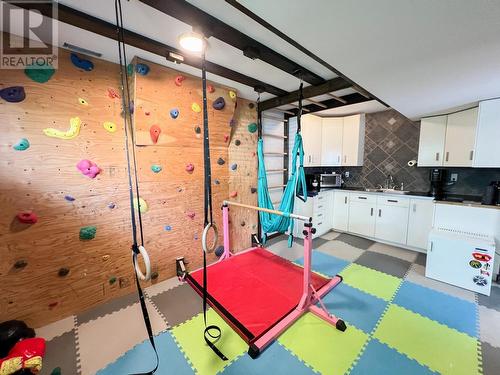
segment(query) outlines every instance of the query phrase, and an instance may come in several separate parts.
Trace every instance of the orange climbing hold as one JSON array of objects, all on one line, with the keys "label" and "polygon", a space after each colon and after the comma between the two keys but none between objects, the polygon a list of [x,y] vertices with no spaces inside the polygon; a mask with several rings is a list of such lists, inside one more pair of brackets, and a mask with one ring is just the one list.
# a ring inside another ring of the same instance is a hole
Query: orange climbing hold
[{"label": "orange climbing hold", "polygon": [[185,77],[181,75],[178,75],[175,79],[174,81],[176,86],[181,86],[183,81],[185,80]]},{"label": "orange climbing hold", "polygon": [[233,191],[230,193],[230,197],[233,198],[237,197],[238,194],[237,191]]},{"label": "orange climbing hold", "polygon": [[210,94],[211,93],[215,92],[215,90],[214,86],[209,84],[208,86],[207,84],[207,90]]},{"label": "orange climbing hold", "polygon": [[156,144],[160,135],[161,131],[161,128],[157,125],[152,125],[150,129],[150,133],[151,139],[154,144]]}]

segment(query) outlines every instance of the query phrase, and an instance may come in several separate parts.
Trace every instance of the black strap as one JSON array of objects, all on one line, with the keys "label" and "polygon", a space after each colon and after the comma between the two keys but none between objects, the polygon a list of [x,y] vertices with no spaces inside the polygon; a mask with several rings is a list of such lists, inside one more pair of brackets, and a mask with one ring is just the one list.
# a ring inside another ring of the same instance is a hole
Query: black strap
[{"label": "black strap", "polygon": [[303,94],[303,83],[302,80],[299,87],[298,104],[297,124],[297,131],[295,132],[300,133],[301,131],[301,118],[303,110],[302,108]]},{"label": "black strap", "polygon": [[261,111],[260,96],[260,92],[258,93],[257,104],[257,123],[258,135],[258,139],[262,139],[262,116]]},{"label": "black strap", "polygon": [[[139,191],[135,146],[135,141],[132,126],[132,120],[130,106],[131,99],[126,64],[127,59],[125,47],[123,27],[123,17],[122,13],[121,0],[115,0],[115,12],[117,31],[121,86],[124,126],[126,155],[128,178],[132,235],[133,244],[132,249],[133,254],[132,259],[134,270],[136,284],[143,318],[151,345],[155,353],[156,359],[155,367],[151,371],[139,373],[135,373],[132,375],[150,375],[155,373],[159,365],[159,356],[155,345],[153,332],[143,290],[142,290],[136,270],[136,257],[139,252],[138,245],[137,232],[136,211],[134,207],[134,182],[135,184],[135,194],[137,198],[140,196]],[[141,245],[144,245],[144,238],[141,211],[137,210],[139,228]],[[133,146],[129,149],[129,125],[130,127],[130,138]],[[130,155],[132,152],[132,159]]]},{"label": "black strap", "polygon": [[[207,87],[206,76],[205,53],[203,49],[202,56],[202,83],[203,107],[204,143],[203,141],[204,157],[204,225],[206,226],[213,223],[212,196],[211,169],[209,137],[209,127],[208,118],[207,97],[206,93]],[[207,325],[207,310],[208,290],[207,265],[206,252],[203,250],[203,312],[205,329],[204,330],[204,339],[208,346],[224,361],[229,360],[214,344],[221,338],[222,332],[218,326],[214,325]]]}]

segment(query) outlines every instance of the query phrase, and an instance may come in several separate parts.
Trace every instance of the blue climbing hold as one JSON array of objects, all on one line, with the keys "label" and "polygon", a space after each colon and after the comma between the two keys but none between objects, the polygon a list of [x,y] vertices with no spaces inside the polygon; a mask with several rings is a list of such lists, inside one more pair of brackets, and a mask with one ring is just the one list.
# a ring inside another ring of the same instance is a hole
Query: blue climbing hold
[{"label": "blue climbing hold", "polygon": [[139,74],[144,76],[148,74],[150,70],[149,66],[143,63],[138,63],[135,68],[136,72]]},{"label": "blue climbing hold", "polygon": [[152,164],[151,169],[154,173],[159,173],[162,169],[163,168],[159,165],[153,165]]},{"label": "blue climbing hold", "polygon": [[6,101],[12,103],[16,103],[20,102],[24,100],[26,96],[24,88],[21,86],[11,86],[13,87],[8,87],[1,90],[0,91],[0,97]]},{"label": "blue climbing hold", "polygon": [[235,171],[237,168],[237,164],[236,163],[232,163],[230,169],[231,167],[231,170]]},{"label": "blue climbing hold", "polygon": [[179,115],[179,110],[176,108],[170,110],[170,116],[174,119],[176,119]]},{"label": "blue climbing hold", "polygon": [[164,230],[169,231],[173,230],[171,229],[173,228],[169,225],[165,225],[167,226],[164,226]]},{"label": "blue climbing hold", "polygon": [[21,138],[13,147],[14,149],[18,151],[23,151],[29,148],[30,146],[29,140],[25,138]]},{"label": "blue climbing hold", "polygon": [[223,97],[218,97],[213,103],[213,108],[217,110],[222,110],[225,106],[225,101]]},{"label": "blue climbing hold", "polygon": [[74,65],[78,68],[82,69],[86,71],[92,71],[94,67],[94,64],[89,60],[81,58],[76,54],[75,53],[71,53],[71,60],[73,64]]},{"label": "blue climbing hold", "polygon": [[72,197],[74,196],[69,195],[65,195],[64,199],[70,202],[75,201],[76,198]]},{"label": "blue climbing hold", "polygon": [[113,209],[117,206],[116,205],[114,202],[110,202],[108,205],[108,208]]},{"label": "blue climbing hold", "polygon": [[221,245],[217,247],[215,251],[215,255],[218,257],[220,257],[224,252],[224,247]]}]

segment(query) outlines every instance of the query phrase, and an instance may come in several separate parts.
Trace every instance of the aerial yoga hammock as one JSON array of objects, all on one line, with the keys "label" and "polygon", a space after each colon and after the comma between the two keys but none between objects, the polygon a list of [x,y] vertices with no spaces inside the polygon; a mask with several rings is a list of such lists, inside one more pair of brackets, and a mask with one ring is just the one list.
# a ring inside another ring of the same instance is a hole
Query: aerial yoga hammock
[{"label": "aerial yoga hammock", "polygon": [[[297,126],[292,154],[291,172],[278,210],[284,212],[286,216],[279,216],[271,214],[267,212],[260,211],[259,215],[262,232],[262,242],[266,243],[267,234],[274,232],[284,233],[288,230],[289,235],[288,240],[288,246],[292,247],[293,235],[294,219],[288,215],[293,213],[295,197],[297,197],[305,202],[307,199],[307,191],[304,168],[303,167],[304,154],[302,137],[300,133],[301,129],[302,101],[303,96],[302,91],[303,85],[302,81],[299,88]],[[258,134],[259,136],[257,149],[258,159],[258,207],[274,210],[275,209],[269,193],[264,158],[261,115],[260,109],[258,107]],[[258,106],[261,103],[259,99]]]}]

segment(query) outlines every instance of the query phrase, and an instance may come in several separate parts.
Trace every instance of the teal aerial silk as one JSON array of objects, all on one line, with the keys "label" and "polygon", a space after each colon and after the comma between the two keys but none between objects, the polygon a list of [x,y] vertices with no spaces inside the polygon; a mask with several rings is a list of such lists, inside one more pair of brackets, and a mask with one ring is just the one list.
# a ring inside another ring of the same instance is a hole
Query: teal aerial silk
[{"label": "teal aerial silk", "polygon": [[[289,215],[293,213],[295,197],[296,195],[305,202],[307,199],[307,192],[304,168],[303,167],[304,154],[302,137],[300,133],[296,133],[295,138],[294,147],[292,153],[293,157],[292,159],[291,172],[279,208],[279,210],[285,213],[285,217],[265,212],[259,212],[263,244],[266,241],[267,233],[277,232],[284,233],[288,230],[289,235],[288,242],[288,246],[292,247],[294,221]],[[263,142],[262,137],[258,141],[258,146],[257,150],[258,156],[258,204],[260,208],[275,209],[270,197],[264,161]]]}]

